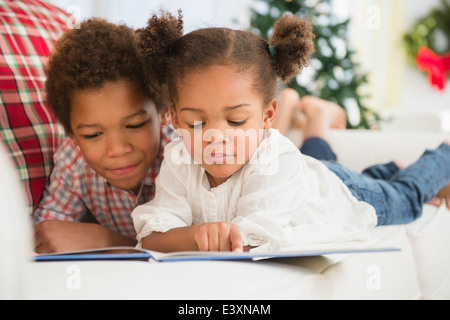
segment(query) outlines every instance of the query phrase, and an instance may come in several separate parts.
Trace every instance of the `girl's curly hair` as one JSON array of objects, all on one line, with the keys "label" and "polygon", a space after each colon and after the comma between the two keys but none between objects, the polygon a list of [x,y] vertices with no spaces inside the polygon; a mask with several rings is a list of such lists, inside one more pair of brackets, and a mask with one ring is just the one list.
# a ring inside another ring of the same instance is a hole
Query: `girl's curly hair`
[{"label": "girl's curly hair", "polygon": [[239,71],[252,72],[254,80],[254,89],[263,96],[265,102],[269,102],[275,97],[277,89],[277,80],[281,79],[285,83],[291,80],[307,65],[309,57],[314,51],[312,26],[310,22],[293,15],[285,15],[275,23],[273,33],[269,42],[251,32],[221,28],[205,28],[183,35],[183,23],[181,11],[178,12],[178,18],[163,10],[159,16],[155,14],[149,20],[146,28],[138,30],[139,42],[146,59],[146,65],[158,69],[155,73],[158,77],[160,85],[167,85],[173,104],[177,98],[177,83],[182,80],[184,76],[193,71],[207,68],[213,65],[235,65]]},{"label": "girl's curly hair", "polygon": [[66,31],[56,45],[50,57],[47,69],[47,79],[46,83],[47,101],[56,117],[63,126],[67,134],[71,134],[70,117],[72,109],[72,99],[77,92],[84,90],[100,90],[107,82],[122,81],[130,81],[160,108],[161,104],[160,95],[161,91],[149,69],[144,67],[144,59],[137,41],[137,37],[135,31],[124,25],[116,25],[99,18],[92,18],[81,23],[80,28]]}]

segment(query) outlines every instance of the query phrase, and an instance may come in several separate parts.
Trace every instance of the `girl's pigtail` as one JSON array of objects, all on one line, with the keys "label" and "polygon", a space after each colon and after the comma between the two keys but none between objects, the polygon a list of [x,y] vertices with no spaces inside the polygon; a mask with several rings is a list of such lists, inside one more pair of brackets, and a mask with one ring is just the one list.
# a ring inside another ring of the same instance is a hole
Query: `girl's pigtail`
[{"label": "girl's pigtail", "polygon": [[272,35],[269,42],[269,50],[272,57],[274,69],[277,75],[284,82],[288,82],[294,78],[304,67],[308,66],[308,59],[314,51],[314,42],[313,44],[314,35],[312,29],[311,21],[303,20],[296,16],[286,14],[275,23]]},{"label": "girl's pigtail", "polygon": [[171,52],[176,41],[183,36],[183,23],[181,9],[178,12],[178,17],[176,17],[167,12],[162,11],[159,16],[155,14],[148,20],[147,27],[137,30],[138,41],[144,57],[144,64],[153,78],[157,78],[160,86],[164,86],[167,83],[168,69],[170,61]]}]

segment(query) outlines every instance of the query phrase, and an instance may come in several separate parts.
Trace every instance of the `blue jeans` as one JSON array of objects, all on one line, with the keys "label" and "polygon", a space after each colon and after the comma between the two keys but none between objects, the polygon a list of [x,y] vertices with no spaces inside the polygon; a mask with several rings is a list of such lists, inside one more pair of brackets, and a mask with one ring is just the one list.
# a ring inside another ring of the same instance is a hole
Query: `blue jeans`
[{"label": "blue jeans", "polygon": [[[356,173],[337,163],[335,159],[321,159],[326,166],[340,178],[358,200],[369,203],[375,208],[378,219],[378,225],[385,225],[406,224],[413,221],[421,216],[423,209],[423,205],[433,199],[441,189],[450,183],[450,145],[442,144],[439,148],[432,150],[427,150],[417,162],[402,170],[393,162],[383,165],[377,165],[369,168],[360,173]],[[331,151],[322,145],[325,154]]]},{"label": "blue jeans", "polygon": [[302,154],[304,154],[314,158],[318,160],[322,160],[337,161],[337,157],[327,142],[321,138],[313,137],[305,140],[300,150]]}]

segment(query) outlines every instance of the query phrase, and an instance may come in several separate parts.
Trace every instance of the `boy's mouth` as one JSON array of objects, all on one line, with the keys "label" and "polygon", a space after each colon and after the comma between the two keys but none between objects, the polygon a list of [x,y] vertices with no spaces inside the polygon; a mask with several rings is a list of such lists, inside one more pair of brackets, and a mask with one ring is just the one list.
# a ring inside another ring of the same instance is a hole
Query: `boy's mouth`
[{"label": "boy's mouth", "polygon": [[110,169],[110,173],[111,172],[115,175],[121,176],[126,175],[131,173],[137,168],[139,164],[135,164],[135,165],[128,166],[115,169]]}]

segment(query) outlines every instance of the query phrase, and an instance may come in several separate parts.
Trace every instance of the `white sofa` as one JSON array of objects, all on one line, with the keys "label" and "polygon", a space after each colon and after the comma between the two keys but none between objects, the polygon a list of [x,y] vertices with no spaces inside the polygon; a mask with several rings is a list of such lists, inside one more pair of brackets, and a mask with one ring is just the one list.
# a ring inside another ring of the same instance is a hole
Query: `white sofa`
[{"label": "white sofa", "polygon": [[[27,270],[16,267],[20,260],[5,258],[4,254],[12,254],[4,243],[0,243],[1,271],[14,270],[27,273],[27,286],[14,297],[29,299],[206,299],[238,300],[243,299],[450,299],[450,223],[450,212],[446,209],[426,206],[422,218],[406,226],[378,227],[368,235],[371,246],[401,248],[400,252],[350,254],[307,258],[250,262],[191,262],[151,263],[131,261],[117,262],[52,262],[26,263]],[[407,164],[413,161],[427,148],[435,148],[446,136],[439,134],[388,133],[353,131],[334,132],[332,143],[341,161],[358,170],[375,163],[397,159]],[[19,224],[11,227],[14,235],[26,233],[24,226]],[[24,256],[23,250],[13,253]]]}]

